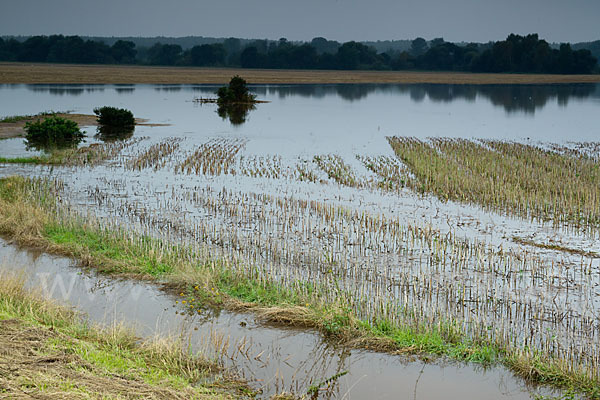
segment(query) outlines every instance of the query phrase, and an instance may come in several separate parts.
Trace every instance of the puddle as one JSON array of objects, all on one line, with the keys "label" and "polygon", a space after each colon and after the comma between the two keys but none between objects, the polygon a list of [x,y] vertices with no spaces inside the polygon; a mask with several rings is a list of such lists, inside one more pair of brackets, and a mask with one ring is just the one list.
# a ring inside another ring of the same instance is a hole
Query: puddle
[{"label": "puddle", "polygon": [[185,314],[175,295],[166,293],[154,285],[128,280],[110,279],[75,267],[73,260],[19,249],[0,240],[0,267],[4,270],[26,270],[28,278],[26,285],[42,289],[45,294],[86,314],[93,321],[106,325],[119,320],[134,327],[140,336],[167,335],[182,335],[188,339],[193,350],[209,354],[216,344],[226,350],[219,358],[226,367],[233,368],[255,388],[262,389],[262,398],[284,390],[302,394],[312,385],[341,372],[349,372],[338,380],[332,391],[324,394],[324,398],[363,399],[385,399],[412,398],[429,400],[455,398],[531,399],[534,391],[502,368],[483,369],[477,366],[452,363],[428,363],[385,354],[339,348],[324,341],[318,334],[301,330],[266,326],[255,321],[251,315],[223,312],[211,315]]}]

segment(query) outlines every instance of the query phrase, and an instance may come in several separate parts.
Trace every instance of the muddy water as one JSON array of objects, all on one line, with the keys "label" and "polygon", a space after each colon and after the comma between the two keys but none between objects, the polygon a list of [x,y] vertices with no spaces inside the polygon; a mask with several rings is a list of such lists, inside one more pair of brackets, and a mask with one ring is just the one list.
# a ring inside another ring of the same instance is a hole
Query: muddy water
[{"label": "muddy water", "polygon": [[[236,314],[223,311],[189,315],[183,311],[176,295],[167,293],[154,285],[127,280],[115,280],[75,267],[72,260],[18,249],[0,239],[0,269],[12,271],[26,270],[27,286],[41,289],[45,295],[72,306],[87,315],[91,321],[104,324],[122,321],[135,328],[139,335],[149,337],[156,335],[181,335],[189,340],[192,349],[214,357],[249,381],[252,387],[262,390],[262,398],[284,390],[302,394],[310,386],[338,373],[347,371],[330,392],[323,392],[323,398],[365,399],[438,399],[461,398],[500,399],[530,399],[536,392],[501,368],[483,369],[476,366],[442,362],[428,363],[419,360],[365,351],[343,349],[326,342],[317,333],[264,325],[258,322],[249,314]],[[217,356],[214,351],[215,345],[226,350]]]}]

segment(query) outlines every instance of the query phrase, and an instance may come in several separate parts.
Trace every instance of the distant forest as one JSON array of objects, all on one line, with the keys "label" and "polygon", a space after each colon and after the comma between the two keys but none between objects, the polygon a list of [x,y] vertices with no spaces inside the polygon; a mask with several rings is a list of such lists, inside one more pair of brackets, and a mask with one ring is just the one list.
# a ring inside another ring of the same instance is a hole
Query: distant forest
[{"label": "distant forest", "polygon": [[570,45],[566,43],[558,45],[551,44],[533,34],[523,36],[510,34],[506,40],[486,43],[450,43],[439,37],[430,41],[420,38],[409,41],[350,42],[342,43],[318,37],[309,42],[291,42],[284,38],[277,40],[253,40],[233,38],[90,38],[62,35],[0,38],[0,61],[102,64],[124,64],[178,66],[199,66],[285,69],[416,70],[527,73],[587,74],[600,72],[596,55],[600,54],[600,41]]}]

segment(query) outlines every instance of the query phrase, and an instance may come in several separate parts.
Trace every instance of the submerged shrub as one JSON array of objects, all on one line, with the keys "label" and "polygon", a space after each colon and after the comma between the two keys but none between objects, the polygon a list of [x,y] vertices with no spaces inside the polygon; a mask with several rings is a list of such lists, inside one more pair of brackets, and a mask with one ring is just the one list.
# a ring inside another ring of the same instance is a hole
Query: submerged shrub
[{"label": "submerged shrub", "polygon": [[135,120],[133,114],[130,110],[107,106],[105,106],[100,108],[96,108],[92,111],[98,116],[97,121],[100,126],[115,128],[128,129],[133,129],[135,124]]},{"label": "submerged shrub", "polygon": [[217,113],[224,119],[228,118],[233,125],[242,125],[246,120],[248,113],[255,108],[254,103],[256,103],[256,96],[250,93],[248,88],[246,80],[237,75],[230,79],[229,86],[224,86],[218,89],[216,93],[218,97],[217,101],[218,107]]},{"label": "submerged shrub", "polygon": [[78,145],[85,135],[80,131],[76,122],[60,117],[55,116],[44,119],[43,121],[38,120],[34,122],[28,122],[25,126],[27,146],[42,150],[46,150],[52,148],[69,147]]},{"label": "submerged shrub", "polygon": [[237,75],[232,77],[228,86],[224,86],[218,89],[216,93],[218,97],[217,103],[221,106],[234,103],[255,103],[255,95],[249,93],[246,80]]}]

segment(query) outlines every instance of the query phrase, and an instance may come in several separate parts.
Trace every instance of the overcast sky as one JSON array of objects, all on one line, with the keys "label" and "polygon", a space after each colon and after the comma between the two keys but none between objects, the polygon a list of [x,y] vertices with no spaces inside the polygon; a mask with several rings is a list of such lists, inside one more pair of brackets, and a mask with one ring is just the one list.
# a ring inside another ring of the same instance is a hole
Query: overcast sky
[{"label": "overcast sky", "polygon": [[574,42],[600,39],[600,0],[349,0],[78,0],[0,0],[0,35],[66,34],[100,36],[196,36],[231,37],[306,40],[319,36],[340,41],[363,40],[412,39],[419,36],[429,39],[441,37],[449,41],[483,41],[504,39],[511,32],[521,34],[536,33],[550,42]]}]

